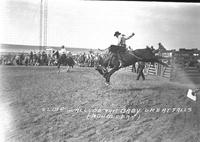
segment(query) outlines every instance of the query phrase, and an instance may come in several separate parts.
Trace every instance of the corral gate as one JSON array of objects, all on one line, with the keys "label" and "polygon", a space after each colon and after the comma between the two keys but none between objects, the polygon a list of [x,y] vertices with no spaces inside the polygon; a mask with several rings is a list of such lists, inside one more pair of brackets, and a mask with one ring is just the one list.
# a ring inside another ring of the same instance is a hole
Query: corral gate
[{"label": "corral gate", "polygon": [[153,75],[160,76],[166,78],[171,79],[172,75],[172,66],[170,65],[167,67],[162,66],[164,65],[160,65],[157,63],[153,64],[155,65],[150,64],[147,70],[148,75]]},{"label": "corral gate", "polygon": [[173,77],[173,63],[174,65],[173,56],[173,51],[167,51],[163,52],[160,52],[159,55],[160,57],[165,58],[161,60],[169,65],[167,66],[169,67],[166,67],[157,63],[152,64],[154,65],[151,64],[149,65],[147,71],[148,69],[148,73],[146,74],[150,75],[154,75],[163,77],[171,80]]}]

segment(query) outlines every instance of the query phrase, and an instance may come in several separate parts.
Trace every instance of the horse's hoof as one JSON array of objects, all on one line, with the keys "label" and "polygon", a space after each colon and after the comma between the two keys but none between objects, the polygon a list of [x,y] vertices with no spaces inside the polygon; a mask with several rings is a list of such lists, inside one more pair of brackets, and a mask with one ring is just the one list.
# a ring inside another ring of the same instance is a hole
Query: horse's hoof
[{"label": "horse's hoof", "polygon": [[111,84],[108,82],[106,82],[105,85],[108,86]]}]

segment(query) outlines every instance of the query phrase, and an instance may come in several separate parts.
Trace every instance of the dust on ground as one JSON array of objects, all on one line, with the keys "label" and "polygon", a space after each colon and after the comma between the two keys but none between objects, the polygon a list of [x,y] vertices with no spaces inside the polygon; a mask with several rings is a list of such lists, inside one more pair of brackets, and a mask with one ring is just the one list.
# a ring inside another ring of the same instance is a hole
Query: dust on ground
[{"label": "dust on ground", "polygon": [[187,89],[192,86],[189,84],[171,82],[165,79],[154,76],[147,76],[145,81],[140,80],[136,82],[136,74],[126,70],[122,70],[113,75],[111,79],[111,86],[105,86],[103,77],[96,71],[92,68],[84,68],[76,67],[69,72],[63,71],[58,73],[56,67],[21,67],[4,66],[0,68],[1,72],[1,85],[0,89],[1,99],[1,103],[6,109],[7,118],[9,126],[6,125],[6,141],[15,142],[200,142],[199,110],[196,106],[197,104],[193,102],[186,97]]}]

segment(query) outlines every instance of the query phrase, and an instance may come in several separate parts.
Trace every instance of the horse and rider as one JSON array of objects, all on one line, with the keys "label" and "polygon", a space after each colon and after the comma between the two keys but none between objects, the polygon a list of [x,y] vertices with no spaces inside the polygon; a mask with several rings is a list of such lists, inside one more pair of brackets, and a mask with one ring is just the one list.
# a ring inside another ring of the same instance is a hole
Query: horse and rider
[{"label": "horse and rider", "polygon": [[[114,34],[114,36],[118,39],[118,43],[117,46],[121,47],[121,51],[125,51],[126,49],[126,40],[127,40],[133,37],[135,35],[133,32],[130,36],[126,37],[123,33],[122,35],[119,31],[116,31]],[[120,55],[120,54],[119,50],[117,53],[117,57],[118,57],[120,63],[119,67],[123,67],[124,66],[122,58]]]},{"label": "horse and rider", "polygon": [[69,72],[69,67],[74,68],[72,67],[76,64],[75,63],[69,51],[67,51],[65,47],[64,48],[64,44],[59,51],[57,49],[57,51],[53,53],[53,57],[56,57],[57,61],[57,66],[59,70],[60,73],[60,67],[61,65],[68,66],[67,72],[68,70]]},{"label": "horse and rider", "polygon": [[[169,66],[168,65],[159,60],[155,55],[155,52],[158,52],[156,51],[154,51],[153,47],[151,48],[140,49],[132,50],[128,50],[127,48],[126,41],[133,37],[136,34],[132,33],[130,36],[126,36],[118,31],[117,30],[114,34],[114,35],[118,40],[118,44],[116,45],[112,45],[109,47],[108,48],[109,53],[107,57],[106,55],[102,63],[96,67],[96,69],[106,80],[106,84],[110,85],[110,79],[111,75],[117,71],[121,68],[126,67],[130,65],[135,65],[136,62],[140,62],[142,66],[143,62],[149,62],[153,63],[156,62],[161,64],[165,66]],[[112,70],[108,71],[107,67],[111,67],[111,69]],[[140,72],[140,76],[144,77],[143,76],[142,72]],[[142,67],[141,65],[141,70],[143,70]],[[139,80],[139,75],[138,78]]]}]

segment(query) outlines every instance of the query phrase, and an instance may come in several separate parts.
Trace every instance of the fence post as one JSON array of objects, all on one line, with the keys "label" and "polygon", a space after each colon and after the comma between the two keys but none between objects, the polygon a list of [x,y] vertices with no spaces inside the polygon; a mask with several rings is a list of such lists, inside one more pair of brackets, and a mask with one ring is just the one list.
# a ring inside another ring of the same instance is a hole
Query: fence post
[{"label": "fence post", "polygon": [[173,53],[172,52],[171,66],[170,78],[170,82],[171,81],[175,80],[177,72],[177,68],[175,64],[175,58]]}]

